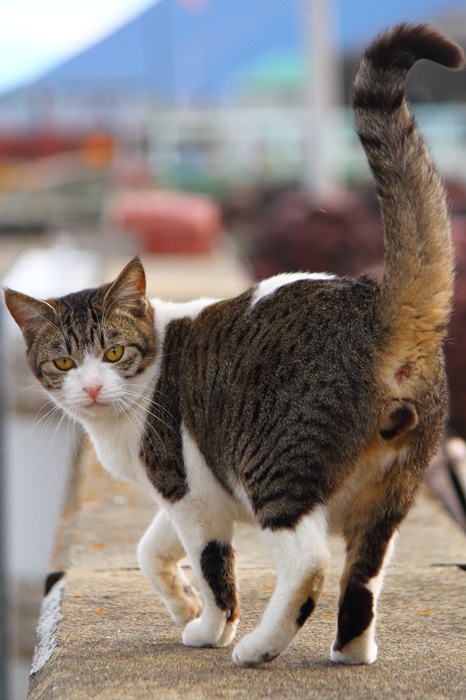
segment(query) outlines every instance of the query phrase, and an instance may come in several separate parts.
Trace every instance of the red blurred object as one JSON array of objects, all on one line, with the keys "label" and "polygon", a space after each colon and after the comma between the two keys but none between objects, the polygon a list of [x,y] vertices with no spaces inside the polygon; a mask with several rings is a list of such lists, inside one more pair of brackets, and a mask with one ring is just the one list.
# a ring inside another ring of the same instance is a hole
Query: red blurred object
[{"label": "red blurred object", "polygon": [[76,149],[80,139],[75,135],[49,131],[41,131],[41,132],[25,134],[19,133],[2,134],[0,137],[0,158],[8,160],[26,160],[44,157],[68,151],[72,151]]},{"label": "red blurred object", "polygon": [[168,191],[145,191],[123,192],[115,198],[110,208],[110,220],[119,227],[137,234],[142,250],[159,253],[207,253],[211,251],[220,234],[221,228],[221,217],[220,210],[216,203],[207,196],[195,194],[187,194]]}]

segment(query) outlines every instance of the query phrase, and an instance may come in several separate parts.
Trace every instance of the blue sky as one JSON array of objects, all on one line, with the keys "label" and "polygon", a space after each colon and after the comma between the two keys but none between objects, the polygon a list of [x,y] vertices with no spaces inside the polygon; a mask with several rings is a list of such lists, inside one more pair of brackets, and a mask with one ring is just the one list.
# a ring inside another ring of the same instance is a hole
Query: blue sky
[{"label": "blue sky", "polygon": [[[0,93],[30,80],[94,43],[156,2],[156,0],[25,0],[0,0]],[[357,45],[361,41],[365,41],[382,28],[405,19],[411,21],[430,19],[435,12],[450,5],[465,6],[466,0],[373,0],[325,0],[334,2],[336,13],[336,34],[344,43]],[[210,2],[221,3],[223,0],[173,0],[195,9],[196,5],[203,6]],[[251,3],[258,2],[274,3],[274,0],[251,0]],[[298,0],[304,6],[305,0]]]}]

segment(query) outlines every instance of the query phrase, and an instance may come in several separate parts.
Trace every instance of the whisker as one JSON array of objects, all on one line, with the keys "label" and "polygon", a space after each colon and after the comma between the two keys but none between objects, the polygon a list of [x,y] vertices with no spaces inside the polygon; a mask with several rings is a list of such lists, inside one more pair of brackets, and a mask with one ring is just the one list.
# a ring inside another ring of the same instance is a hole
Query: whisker
[{"label": "whisker", "polygon": [[[151,400],[149,405],[166,413],[175,423],[177,422],[175,418],[168,409],[163,406],[155,401]],[[124,393],[128,396],[133,396],[136,398],[140,398],[140,394],[136,393],[126,389]],[[158,416],[148,408],[146,411],[147,415],[151,415],[159,420],[163,423],[164,421]],[[164,424],[168,427],[170,427],[165,422]],[[139,405],[138,408],[143,409]]]},{"label": "whisker", "polygon": [[163,448],[166,456],[167,453],[165,445],[162,439],[156,430],[154,426],[149,426],[145,420],[140,420],[144,417],[136,411],[134,406],[130,405],[122,398],[118,400],[118,404],[122,407],[128,419],[134,428],[135,424],[134,421],[136,421],[136,425],[142,433],[149,441],[154,451],[157,452],[156,448],[151,439],[151,435],[148,431],[149,427],[154,435],[155,434]]},{"label": "whisker", "polygon": [[152,411],[148,409],[143,408],[137,404],[132,406],[133,410],[142,411],[142,413],[139,413],[140,417],[144,418],[147,416],[151,416],[153,417],[167,428],[177,434],[177,422],[175,417],[166,409],[160,405],[151,403],[151,405],[157,409],[159,408],[165,411],[175,424],[175,427],[169,424],[165,421],[158,415]]},{"label": "whisker", "polygon": [[29,391],[33,391],[36,393],[44,393],[46,396],[46,391],[37,381],[29,385],[10,384],[8,388],[9,388],[8,394],[16,396],[22,393]]}]

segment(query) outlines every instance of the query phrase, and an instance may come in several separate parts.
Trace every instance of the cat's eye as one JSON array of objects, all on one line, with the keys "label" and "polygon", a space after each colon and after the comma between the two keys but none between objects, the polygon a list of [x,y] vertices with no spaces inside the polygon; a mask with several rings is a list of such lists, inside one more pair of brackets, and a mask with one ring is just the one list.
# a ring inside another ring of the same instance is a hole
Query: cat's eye
[{"label": "cat's eye", "polygon": [[120,345],[116,345],[108,349],[104,354],[104,359],[109,362],[116,362],[122,358],[124,352],[124,348]]},{"label": "cat's eye", "polygon": [[57,368],[62,371],[67,371],[75,367],[75,362],[69,357],[62,357],[58,358],[53,361],[56,368]]}]

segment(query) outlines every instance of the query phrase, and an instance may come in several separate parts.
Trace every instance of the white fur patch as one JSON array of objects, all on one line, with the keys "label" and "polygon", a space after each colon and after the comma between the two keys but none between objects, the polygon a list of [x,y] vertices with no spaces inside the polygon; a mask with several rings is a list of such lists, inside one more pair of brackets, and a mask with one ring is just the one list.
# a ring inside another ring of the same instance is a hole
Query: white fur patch
[{"label": "white fur patch", "polygon": [[200,597],[178,565],[178,561],[185,555],[184,549],[166,511],[161,509],[139,543],[138,550],[138,559],[140,567],[151,583],[154,589],[164,601],[173,619],[176,623],[184,625],[201,614],[202,606]]},{"label": "white fur patch", "polygon": [[197,647],[208,646],[224,646],[230,642],[236,632],[237,620],[229,622],[225,610],[220,609],[217,605],[214,594],[204,576],[201,565],[202,552],[208,543],[215,540],[228,545],[232,541],[233,523],[236,518],[239,508],[235,501],[221,486],[207,465],[195,441],[183,424],[182,428],[183,454],[189,490],[185,496],[171,507],[170,512],[175,526],[182,542],[189,556],[194,573],[198,582],[204,606],[201,616],[187,624],[183,633],[184,645]]},{"label": "white fur patch", "polygon": [[396,540],[398,536],[397,532],[394,533],[388,545],[380,571],[377,575],[369,580],[366,585],[367,589],[371,591],[374,597],[374,605],[373,610],[375,616],[378,598],[381,592],[387,567],[392,558],[394,553]]},{"label": "white fur patch", "polygon": [[175,320],[188,317],[192,319],[197,317],[205,308],[221,300],[213,298],[202,298],[186,302],[171,302],[155,298],[150,300],[155,312],[155,324],[158,335],[163,337],[167,326],[171,322]]},{"label": "white fur patch", "polygon": [[282,569],[287,579],[292,570],[294,579],[302,578],[309,572],[320,566],[323,559],[328,558],[327,535],[327,508],[318,505],[311,513],[302,517],[294,529],[264,530],[261,534],[263,540],[269,549],[279,574]]},{"label": "white fur patch", "polygon": [[260,624],[253,632],[242,639],[233,651],[233,661],[240,666],[253,666],[272,660],[288,647],[299,629],[297,617],[301,607],[310,596],[316,604],[330,565],[330,555],[327,545],[327,513],[324,507],[319,506],[311,513],[302,517],[295,529],[266,530],[261,533],[263,539],[268,546],[277,568],[277,585]]},{"label": "white fur patch", "polygon": [[[102,362],[102,358],[87,355],[80,366],[65,374],[61,391],[57,400],[64,409],[79,420],[84,421],[90,415],[87,411],[94,408],[93,401],[85,391],[85,387],[100,386],[101,390],[97,401],[106,404],[112,404],[125,397],[126,385],[132,381],[122,379],[116,371],[111,363]],[[110,420],[114,417],[112,412]]]},{"label": "white fur patch", "polygon": [[[139,454],[139,449],[142,433],[145,428],[145,408],[136,414],[128,415],[119,414],[113,411],[107,412],[105,419],[82,421],[93,443],[99,461],[106,470],[115,477],[124,481],[139,485],[162,505],[163,501],[151,483],[141,462]],[[154,442],[158,439],[154,435]]]},{"label": "white fur patch", "polygon": [[[241,507],[222,487],[208,466],[195,441],[183,424],[182,429],[183,453],[187,479],[189,486],[189,493],[193,500],[192,509],[187,526],[188,532],[193,525],[198,525],[197,520],[201,518],[206,541],[213,538],[218,538],[228,541],[231,534],[231,524],[235,521],[244,518]],[[222,522],[226,523],[226,531],[224,535],[220,532],[223,528]],[[184,503],[180,506],[185,510],[186,506]],[[205,505],[199,510],[199,503]],[[176,504],[174,510],[178,509]]]},{"label": "white fur patch", "polygon": [[377,646],[374,640],[374,631],[375,625],[374,620],[366,632],[350,641],[341,652],[334,649],[334,642],[331,648],[331,660],[336,663],[351,665],[372,664],[377,660]]},{"label": "white fur patch", "polygon": [[253,307],[263,298],[272,294],[278,289],[286,285],[305,280],[316,281],[330,280],[336,277],[334,274],[326,273],[308,273],[300,272],[298,273],[283,273],[264,280],[259,283],[256,288],[253,295],[251,305]]}]

